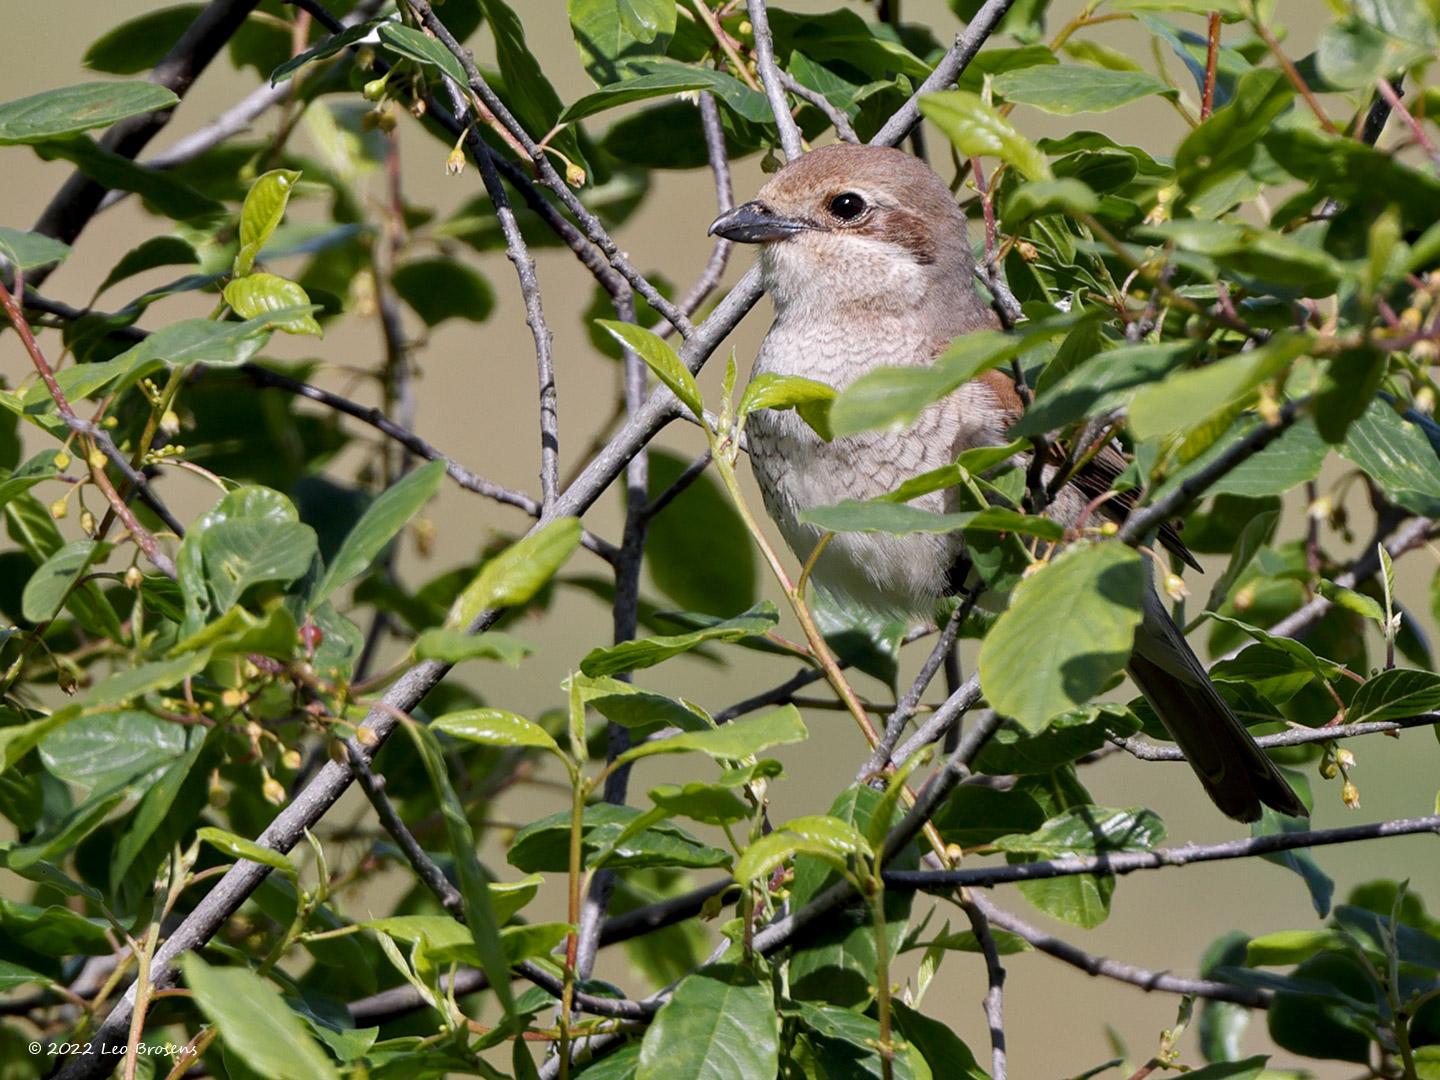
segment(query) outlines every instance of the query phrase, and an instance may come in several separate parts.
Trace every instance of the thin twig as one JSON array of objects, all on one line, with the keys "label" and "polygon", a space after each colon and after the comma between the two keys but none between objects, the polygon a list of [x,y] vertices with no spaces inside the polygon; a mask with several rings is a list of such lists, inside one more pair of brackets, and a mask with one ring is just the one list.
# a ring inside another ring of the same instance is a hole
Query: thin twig
[{"label": "thin twig", "polygon": [[1007,1059],[1003,1009],[1003,989],[1005,973],[985,910],[970,894],[964,892],[959,902],[968,919],[985,961],[987,977],[987,989],[983,1001],[992,1050],[991,1080],[1007,1080]]},{"label": "thin twig", "polygon": [[981,891],[970,891],[969,901],[985,914],[991,924],[1019,937],[1038,950],[1058,959],[1092,976],[1102,976],[1132,985],[1148,992],[1160,992],[1189,995],[1210,1000],[1229,1002],[1253,1008],[1268,1008],[1272,995],[1270,991],[1234,985],[1207,979],[1181,977],[1168,972],[1153,971],[1090,953],[1072,944],[1047,933],[992,903]]},{"label": "thin twig", "polygon": [[786,94],[786,89],[777,67],[765,0],[747,0],[747,13],[752,24],[757,66],[765,94],[769,102],[778,131],[781,146],[788,160],[793,161],[804,154],[803,138],[795,121]]},{"label": "thin twig", "polygon": [[1120,875],[1140,871],[1259,856],[1284,851],[1424,833],[1440,833],[1440,814],[1338,828],[1266,835],[1208,845],[1194,844],[1148,852],[1122,852],[1090,856],[1071,856],[1058,859],[972,869],[925,871],[886,871],[884,877],[887,888],[909,888],[927,891],[1050,879],[1085,874]]},{"label": "thin twig", "polygon": [[978,589],[971,593],[958,605],[942,630],[939,638],[908,689],[888,717],[880,743],[866,763],[857,779],[872,775],[890,761],[894,748],[910,719],[914,715],[920,699],[949,656],[963,624],[979,595]]},{"label": "thin twig", "polygon": [[57,411],[68,426],[80,433],[90,477],[147,558],[155,567],[172,580],[177,579],[177,571],[172,560],[159,546],[154,536],[140,524],[105,472],[104,465],[95,463],[90,452],[95,446],[92,427],[76,415],[59,385],[32,332],[16,299],[4,282],[0,280],[0,303],[55,404]]},{"label": "thin twig", "polygon": [[1377,79],[1377,91],[1390,107],[1391,111],[1400,116],[1418,145],[1422,148],[1436,169],[1440,171],[1440,151],[1419,122],[1404,105],[1396,89],[1389,79]]},{"label": "thin twig", "polygon": [[1306,399],[1292,399],[1282,404],[1275,422],[1262,425],[1228,447],[1211,461],[1179,482],[1161,499],[1130,515],[1120,529],[1119,539],[1133,546],[1142,542],[1148,533],[1181,514],[1192,501],[1199,497],[1219,479],[1262,450],[1286,431],[1297,419],[1306,403]]},{"label": "thin twig", "polygon": [[777,68],[777,74],[780,82],[785,89],[822,112],[831,123],[837,135],[842,141],[850,143],[860,143],[859,139],[845,112],[833,105],[825,95],[803,84],[788,72]]},{"label": "thin twig", "polygon": [[659,293],[650,281],[633,267],[595,214],[583,205],[552,165],[544,148],[539,146],[490,87],[476,65],[470,52],[462,47],[436,15],[428,0],[405,0],[424,26],[459,62],[466,76],[470,90],[524,150],[541,181],[577,220],[585,234],[600,250],[610,263],[651,306],[678,328],[687,339],[695,330],[690,320],[672,303]]},{"label": "thin twig", "polygon": [[987,0],[933,70],[901,108],[887,121],[870,141],[876,145],[897,145],[921,120],[917,101],[925,95],[946,89],[956,82],[974,57],[1008,12],[1015,0]]},{"label": "thin twig", "polygon": [[[978,673],[973,673],[947,698],[945,702],[920,725],[911,737],[890,754],[888,762],[898,764],[907,760],[925,746],[942,739],[982,697]],[[881,763],[877,768],[883,768],[885,763]]]},{"label": "thin twig", "polygon": [[1221,27],[1221,15],[1219,11],[1211,11],[1208,16],[1207,53],[1200,116],[1202,122],[1210,117],[1213,112]]},{"label": "thin twig", "polygon": [[[699,110],[708,159],[716,192],[717,215],[727,212],[734,206],[732,182],[723,126],[715,99],[708,91],[699,94]],[[687,315],[692,315],[718,285],[725,272],[734,242],[717,235],[705,265],[696,281],[676,305]],[[665,337],[675,330],[669,322],[662,322],[652,329]]]},{"label": "thin twig", "polygon": [[1250,23],[1280,65],[1286,77],[1305,102],[1325,131],[1333,136],[1340,134],[1325,112],[1293,62],[1283,51],[1278,41],[1261,19],[1255,18]]},{"label": "thin twig", "polygon": [[[1257,737],[1254,741],[1263,749],[1289,747],[1361,737],[1376,734],[1388,734],[1412,728],[1433,726],[1440,723],[1440,713],[1427,713],[1395,720],[1364,722],[1312,728],[1295,728],[1271,735]],[[1128,737],[1111,739],[1113,744],[1139,760],[1148,761],[1183,761],[1187,760],[1177,747],[1159,746],[1142,739]]]},{"label": "thin twig", "polygon": [[[514,214],[505,186],[495,165],[493,153],[473,126],[466,126],[466,144],[479,169],[506,243],[506,253],[516,272],[534,345],[539,392],[540,472],[542,509],[553,506],[559,487],[557,394],[553,350],[553,336],[546,322],[535,264]],[[446,80],[446,86],[456,118],[464,125],[468,107],[459,89]]]}]

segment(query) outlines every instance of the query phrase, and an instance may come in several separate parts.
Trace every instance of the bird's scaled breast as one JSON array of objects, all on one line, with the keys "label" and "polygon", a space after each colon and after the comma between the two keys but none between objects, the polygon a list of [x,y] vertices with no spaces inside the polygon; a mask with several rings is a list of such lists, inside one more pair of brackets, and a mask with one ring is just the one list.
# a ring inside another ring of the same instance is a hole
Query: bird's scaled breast
[{"label": "bird's scaled breast", "polygon": [[[947,400],[926,410],[912,426],[901,432],[869,432],[825,442],[795,413],[763,410],[749,418],[747,432],[752,467],[769,513],[797,557],[807,558],[823,531],[800,521],[801,512],[850,500],[871,499],[891,492],[908,478],[952,462],[957,439],[963,440],[958,402]],[[959,537],[928,534],[841,533],[830,542],[817,564],[813,576],[821,586],[874,608],[928,616],[945,586],[947,573],[960,548]],[[894,349],[894,338],[872,350],[852,339],[847,350],[838,336],[819,334],[787,336],[778,322],[763,346],[755,371],[807,376],[841,389],[863,372],[917,352],[918,347]],[[936,492],[918,498],[914,504],[938,513],[945,509],[945,494]]]}]

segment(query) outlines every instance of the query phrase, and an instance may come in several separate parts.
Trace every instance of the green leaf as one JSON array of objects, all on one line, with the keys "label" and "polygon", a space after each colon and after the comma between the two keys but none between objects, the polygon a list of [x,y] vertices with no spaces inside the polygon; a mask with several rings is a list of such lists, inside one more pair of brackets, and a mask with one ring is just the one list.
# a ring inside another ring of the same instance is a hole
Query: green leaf
[{"label": "green leaf", "polygon": [[426,727],[414,723],[403,725],[418,752],[438,801],[464,904],[465,920],[477,950],[480,966],[485,972],[507,1017],[512,1019],[516,1014],[515,999],[508,976],[509,966],[500,937],[499,924],[483,870],[478,858],[474,836],[464,809],[449,779],[443,754],[435,735]]},{"label": "green leaf", "polygon": [[635,61],[663,55],[676,30],[677,14],[674,0],[568,0],[567,8],[574,41],[586,70],[598,86],[613,83],[623,77]]},{"label": "green leaf", "polygon": [[534,651],[531,645],[507,634],[495,631],[472,635],[463,631],[436,627],[422,632],[415,643],[415,657],[422,660],[433,659],[453,664],[472,659],[495,659],[515,669],[524,658]]},{"label": "green leaf", "polygon": [[108,188],[137,194],[152,208],[167,217],[199,226],[214,226],[227,214],[225,206],[166,172],[152,169],[103,147],[88,136],[81,135],[49,141],[36,146],[36,153],[44,160],[68,160],[87,176]]},{"label": "green leaf", "polygon": [[210,658],[207,651],[196,651],[172,659],[147,663],[120,672],[102,681],[87,697],[87,705],[93,707],[124,704],[150,692],[169,688],[202,670]]},{"label": "green leaf", "polygon": [[1057,214],[1076,216],[1097,213],[1101,206],[1100,199],[1088,185],[1080,180],[1068,177],[1063,179],[1025,183],[1004,201],[1002,223],[1007,231],[1018,232],[1026,223],[1043,216]]},{"label": "green leaf", "polygon": [[967,848],[988,844],[1008,835],[1032,833],[1045,823],[1045,813],[1034,799],[1022,791],[1006,791],[975,784],[961,784],[934,815],[932,819],[944,842]]},{"label": "green leaf", "polygon": [[985,745],[976,761],[978,770],[995,775],[1047,773],[1102,748],[1111,736],[1124,737],[1134,734],[1141,727],[1138,718],[1127,709],[1117,705],[1103,703],[1065,712],[1052,719],[1042,731],[1033,733],[1014,721],[1006,721]]},{"label": "green leaf", "polygon": [[325,575],[309,600],[312,608],[330,597],[340,587],[365,571],[380,553],[410,522],[438,490],[446,474],[446,461],[435,460],[413,470],[379,495],[369,506],[347,535],[326,570]]},{"label": "green leaf", "polygon": [[31,623],[41,623],[53,619],[78,581],[93,567],[103,563],[113,545],[86,538],[67,543],[36,569],[25,585],[22,597],[22,614]]},{"label": "green leaf", "polygon": [[1348,935],[1332,929],[1280,931],[1254,938],[1247,943],[1245,960],[1246,966],[1285,966],[1297,964],[1322,951],[1332,949],[1345,949]]},{"label": "green leaf", "polygon": [[1085,806],[1069,810],[1048,820],[1038,829],[1028,834],[1004,836],[993,843],[1001,850],[1029,855],[1043,859],[1054,859],[1070,854],[1101,854],[1128,851],[1148,851],[1165,838],[1165,826],[1157,814],[1144,808],[1111,809],[1093,806]]},{"label": "green leaf", "polygon": [[764,601],[741,614],[683,634],[628,641],[609,647],[601,647],[591,650],[580,663],[581,671],[588,676],[612,675],[653,666],[711,641],[732,642],[766,634],[778,623],[778,614],[772,602]]},{"label": "green leaf", "polygon": [[908,1042],[919,1051],[935,1077],[957,1080],[989,1080],[989,1076],[977,1062],[968,1047],[953,1031],[949,1025],[926,1015],[896,999],[891,1005],[895,1022],[900,1032]]},{"label": "green leaf", "polygon": [[1359,723],[1392,720],[1440,710],[1440,675],[1424,671],[1404,669],[1385,670],[1367,681],[1355,691],[1347,710],[1347,723]]},{"label": "green leaf", "polygon": [[186,952],[180,959],[183,975],[198,1007],[216,1027],[226,1048],[258,1075],[274,1080],[338,1080],[339,1075],[328,1056],[310,1035],[300,1018],[288,1006],[278,990],[248,968],[211,966],[193,952]]},{"label": "green leaf", "polygon": [[926,95],[920,100],[921,113],[935,123],[963,156],[993,156],[1013,166],[1030,181],[1051,179],[1050,167],[1044,156],[992,107],[976,94],[965,91],[956,90]]},{"label": "green leaf", "polygon": [[536,747],[548,750],[559,756],[564,756],[555,740],[540,726],[517,714],[502,709],[485,707],[444,714],[432,721],[431,728],[459,739],[491,746],[520,747]]},{"label": "green leaf", "polygon": [[650,789],[648,795],[654,803],[668,815],[681,815],[705,824],[724,825],[748,819],[753,812],[751,805],[735,793],[729,785],[694,781],[682,785],[667,784]]},{"label": "green leaf", "polygon": [[1258,1055],[1235,1061],[1216,1062],[1193,1070],[1185,1074],[1188,1080],[1260,1080],[1266,1074],[1269,1055]]},{"label": "green leaf", "polygon": [[1142,388],[1134,397],[1129,410],[1129,425],[1137,439],[1145,440],[1187,431],[1232,404],[1243,402],[1245,396],[1263,382],[1276,377],[1296,358],[1304,354],[1310,343],[1307,336],[1289,334],[1275,336],[1263,346],[1225,358],[1202,368],[1177,372],[1161,382]]},{"label": "green leaf", "polygon": [[1372,87],[1379,78],[1391,76],[1432,55],[1435,40],[1407,40],[1386,32],[1368,21],[1353,16],[1328,24],[1321,32],[1316,57],[1316,66],[1326,82],[1339,89],[1355,89]]},{"label": "green leaf", "polygon": [[854,858],[874,859],[874,852],[864,835],[852,824],[839,818],[826,815],[813,815],[794,819],[755,841],[746,849],[735,866],[734,877],[742,884],[767,877],[777,868],[801,854],[814,856],[843,871]]},{"label": "green leaf", "polygon": [[476,323],[484,322],[493,311],[495,302],[493,290],[482,275],[458,259],[433,257],[409,260],[396,267],[392,274],[391,283],[397,293],[430,328],[452,318],[459,318]]},{"label": "green leaf", "polygon": [[424,65],[437,68],[453,80],[457,87],[468,93],[468,81],[460,62],[439,41],[412,27],[392,21],[381,24],[378,32],[381,43],[393,52]]},{"label": "green leaf", "polygon": [[291,78],[296,71],[308,64],[337,54],[375,32],[377,26],[385,24],[385,19],[375,18],[349,27],[291,58],[274,69],[269,78],[270,85],[274,86]]},{"label": "green leaf", "polygon": [[[643,814],[633,807],[598,803],[585,807],[582,825],[582,850],[586,864],[590,865],[597,854],[609,852],[605,864],[614,869],[674,866],[696,868],[727,866],[731,857],[727,852],[704,844],[682,828],[668,822],[655,822],[620,839]],[[522,871],[539,873],[567,871],[572,812],[565,810],[533,822],[516,832],[507,854],[508,862]]]},{"label": "green leaf", "polygon": [[301,174],[298,170],[275,169],[263,174],[255,179],[248,191],[240,214],[239,235],[240,247],[235,257],[232,271],[235,277],[242,277],[250,273],[256,257],[282,220],[290,197]]},{"label": "green leaf", "polygon": [[1383,401],[1371,401],[1365,411],[1351,426],[1343,443],[1337,448],[1340,454],[1361,469],[1377,483],[1389,498],[1415,513],[1427,516],[1440,515],[1440,471],[1435,450],[1419,427],[1401,418]]},{"label": "green leaf", "polygon": [[43,986],[53,985],[53,980],[47,976],[30,970],[20,965],[4,960],[0,960],[0,992],[7,992],[22,986],[38,983]]},{"label": "green leaf", "polygon": [[747,385],[737,409],[737,419],[742,420],[758,409],[766,408],[780,410],[795,409],[818,434],[828,441],[832,436],[829,420],[829,403],[837,397],[837,391],[827,384],[803,377],[766,372],[756,373]]},{"label": "green leaf", "polygon": [[680,1075],[690,1080],[732,1080],[775,1077],[779,1071],[779,1022],[770,985],[746,969],[732,964],[705,967],[682,980],[669,1000],[663,1005],[644,1034],[634,1080],[669,1080]]},{"label": "green leaf", "polygon": [[14,265],[25,271],[62,262],[69,256],[71,249],[68,245],[42,234],[0,226],[0,255]]},{"label": "green leaf", "polygon": [[798,518],[803,522],[831,532],[859,532],[896,534],[931,533],[943,534],[955,531],[971,523],[979,513],[974,511],[939,513],[908,504],[879,500],[846,500],[833,506],[819,507],[802,511]]},{"label": "green leaf", "polygon": [[96,291],[97,296],[116,284],[133,276],[158,267],[177,265],[192,265],[199,262],[199,257],[194,247],[188,241],[176,236],[158,236],[149,238],[126,253],[113,268]]},{"label": "green leaf", "polygon": [[64,957],[75,955],[111,955],[114,943],[108,943],[108,925],[99,919],[88,919],[58,904],[44,907],[12,901],[0,897],[0,925],[7,937],[24,947],[47,956]]},{"label": "green leaf", "polygon": [[694,377],[671,347],[653,332],[629,323],[610,320],[597,320],[597,324],[610,333],[624,347],[632,349],[691,412],[698,418],[703,418],[703,402]]},{"label": "green leaf", "polygon": [[180,100],[171,90],[148,82],[95,82],[75,85],[46,91],[0,105],[0,145],[31,144],[107,126],[126,118],[176,106]]},{"label": "green leaf", "polygon": [[[16,724],[8,723],[0,729],[0,774],[6,772],[49,734],[76,719],[80,713],[79,706],[72,706],[31,721]],[[13,715],[4,709],[3,714],[7,720]]]},{"label": "green leaf", "polygon": [[626,103],[686,92],[710,91],[739,115],[752,122],[761,123],[769,117],[767,100],[763,96],[724,72],[672,63],[647,63],[632,76],[604,86],[574,102],[561,113],[559,122],[569,124]]},{"label": "green leaf", "polygon": [[1181,341],[1155,345],[1130,345],[1104,351],[1063,375],[1040,393],[1025,414],[1009,430],[1010,437],[1031,436],[1057,429],[1082,418],[1123,406],[1133,397],[1136,388],[1157,380],[1184,361],[1194,350],[1193,343]]},{"label": "green leaf", "polygon": [[993,85],[996,91],[1010,101],[1031,105],[1049,113],[1061,115],[1106,112],[1132,101],[1154,94],[1176,94],[1174,90],[1158,77],[1142,71],[1118,71],[1083,65],[1060,64],[1025,68],[996,75]]},{"label": "green leaf", "polygon": [[299,871],[287,856],[238,835],[215,827],[205,826],[197,830],[196,837],[237,860],[246,860],[271,867],[294,877]]},{"label": "green leaf", "polygon": [[131,75],[151,69],[158,63],[193,22],[202,9],[201,4],[182,4],[151,11],[115,26],[91,43],[85,53],[82,61],[88,69],[112,74]]},{"label": "green leaf", "polygon": [[[233,279],[223,289],[223,298],[243,320],[276,312],[311,307],[310,298],[302,286],[285,278],[267,273],[251,273],[246,276]],[[273,324],[275,329],[291,334],[323,336],[323,331],[313,315],[308,312]]]},{"label": "green leaf", "polygon": [[13,847],[7,853],[7,863],[10,869],[23,873],[30,867],[64,858],[86,837],[102,825],[114,808],[127,798],[129,792],[127,786],[119,786],[92,793],[62,817],[51,823],[39,834],[22,845]]},{"label": "green leaf", "polygon": [[161,720],[145,712],[123,710],[82,716],[45,735],[39,742],[40,757],[49,771],[60,779],[94,789],[103,788],[159,771],[184,752],[186,747],[186,728],[182,725]]},{"label": "green leaf", "polygon": [[[732,615],[756,602],[758,566],[746,526],[713,474],[706,471],[648,521],[646,530],[644,560],[653,584],[681,608],[722,617]],[[676,455],[651,447],[648,469],[649,498],[656,499],[682,475],[690,463]]]},{"label": "green leaf", "polygon": [[465,629],[483,612],[493,608],[518,606],[528,602],[564,564],[579,545],[583,530],[578,517],[556,519],[526,535],[486,562],[477,577],[454,601],[444,625],[450,629]]},{"label": "green leaf", "polygon": [[[984,640],[979,657],[979,673],[986,698],[998,712],[1037,732],[1054,716],[1087,701],[1123,669],[1133,646],[1134,632],[1141,619],[1141,598],[1147,572],[1138,553],[1118,543],[1102,543],[1070,547],[1047,565],[1027,575],[1014,590],[1009,605]],[[1064,620],[1057,620],[1056,612],[1066,612]]]},{"label": "green leaf", "polygon": [[761,715],[742,718],[707,731],[687,731],[662,739],[649,740],[622,753],[617,760],[623,762],[659,754],[698,752],[720,759],[739,759],[752,756],[771,746],[804,741],[809,734],[795,705],[786,705]]}]

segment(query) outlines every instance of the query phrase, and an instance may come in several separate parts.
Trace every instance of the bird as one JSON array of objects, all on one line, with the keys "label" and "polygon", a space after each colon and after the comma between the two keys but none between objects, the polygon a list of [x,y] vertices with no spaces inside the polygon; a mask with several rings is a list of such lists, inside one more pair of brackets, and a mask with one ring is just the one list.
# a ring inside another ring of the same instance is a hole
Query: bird
[{"label": "bird", "polygon": [[[1000,327],[999,319],[977,289],[965,214],[942,179],[921,159],[895,148],[839,143],[812,150],[781,167],[750,201],[734,206],[711,223],[709,234],[756,246],[762,281],[773,303],[774,317],[758,351],[750,378],[768,373],[812,379],[842,390],[861,375],[883,366],[927,365],[959,336]],[[909,427],[823,439],[793,410],[761,409],[747,419],[746,435],[752,468],[767,510],[790,548],[802,559],[810,555],[823,532],[800,517],[807,510],[886,495],[912,476],[950,464],[965,449],[1008,444],[1007,429],[1023,412],[1023,402],[1010,375],[991,369],[926,408]],[[1246,822],[1260,818],[1263,804],[1289,816],[1307,816],[1304,804],[1223,699],[1150,582],[1147,586],[1127,672],[1178,745],[1212,801],[1227,817]],[[836,533],[813,564],[812,582],[870,608],[924,617],[954,588],[949,576],[965,549],[961,533]],[[1120,449],[1108,445],[1084,472],[1067,480],[1046,509],[1047,516],[1073,528],[1126,464]],[[913,504],[938,513],[955,508],[953,488],[921,495]],[[1167,526],[1161,541],[1195,565],[1174,530]],[[1101,513],[1124,516],[1124,496],[1102,500]]]}]

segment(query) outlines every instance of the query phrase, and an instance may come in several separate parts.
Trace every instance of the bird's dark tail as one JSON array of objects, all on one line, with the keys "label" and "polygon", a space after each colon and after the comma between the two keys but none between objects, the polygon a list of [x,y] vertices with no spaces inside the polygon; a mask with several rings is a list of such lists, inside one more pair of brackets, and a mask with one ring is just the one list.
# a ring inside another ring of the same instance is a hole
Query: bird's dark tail
[{"label": "bird's dark tail", "polygon": [[1260,818],[1262,803],[1288,816],[1306,816],[1309,812],[1275,765],[1259,747],[1219,693],[1152,588],[1147,588],[1142,619],[1128,667],[1129,673],[1183,753],[1212,800],[1223,813],[1239,821],[1250,822]]}]

